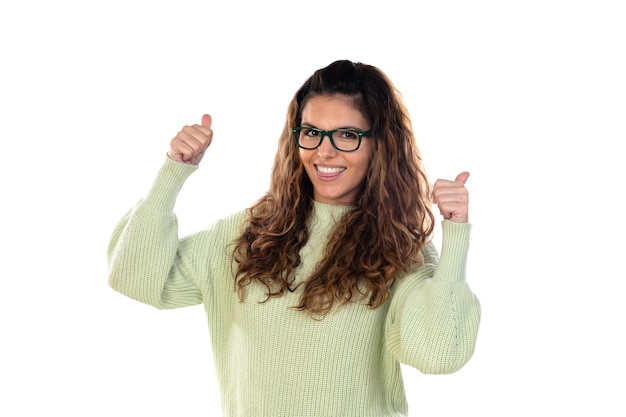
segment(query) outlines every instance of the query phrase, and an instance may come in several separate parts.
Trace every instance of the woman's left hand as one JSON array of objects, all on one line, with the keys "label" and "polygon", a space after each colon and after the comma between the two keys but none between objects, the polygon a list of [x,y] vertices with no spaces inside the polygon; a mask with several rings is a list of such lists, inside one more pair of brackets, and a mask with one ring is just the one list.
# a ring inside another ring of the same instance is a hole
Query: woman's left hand
[{"label": "woman's left hand", "polygon": [[437,204],[440,212],[445,219],[459,223],[464,223],[468,222],[468,204],[469,202],[468,191],[465,187],[465,183],[470,175],[469,172],[463,172],[458,175],[454,181],[438,179],[433,186],[433,203]]}]

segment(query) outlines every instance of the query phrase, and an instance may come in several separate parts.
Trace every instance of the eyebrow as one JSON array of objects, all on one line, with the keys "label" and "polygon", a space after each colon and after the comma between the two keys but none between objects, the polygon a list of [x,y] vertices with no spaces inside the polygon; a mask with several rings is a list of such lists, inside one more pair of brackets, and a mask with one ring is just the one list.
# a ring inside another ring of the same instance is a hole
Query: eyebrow
[{"label": "eyebrow", "polygon": [[[369,129],[362,129],[358,127],[350,126],[343,126],[345,127],[341,127],[334,129],[330,129],[333,130],[337,130],[342,129],[349,130],[364,131],[364,132],[368,130]],[[302,126],[316,129],[321,130],[325,130],[323,129],[319,128],[311,124],[310,123],[302,122]]]}]

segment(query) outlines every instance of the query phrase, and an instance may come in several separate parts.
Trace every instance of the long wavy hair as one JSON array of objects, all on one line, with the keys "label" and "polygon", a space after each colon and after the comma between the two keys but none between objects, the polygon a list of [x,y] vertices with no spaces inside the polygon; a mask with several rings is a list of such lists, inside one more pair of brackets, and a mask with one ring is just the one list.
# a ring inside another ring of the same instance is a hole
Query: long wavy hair
[{"label": "long wavy hair", "polygon": [[372,134],[372,153],[369,170],[355,201],[331,235],[322,260],[304,282],[299,304],[294,307],[315,316],[323,316],[336,306],[360,300],[373,309],[378,308],[389,298],[389,289],[398,276],[423,262],[421,251],[431,238],[434,220],[431,208],[431,188],[421,160],[406,106],[400,94],[387,76],[374,66],[342,60],[316,71],[299,89],[289,104],[286,121],[275,158],[269,191],[249,209],[249,215],[241,234],[235,242],[234,259],[236,263],[235,287],[240,299],[244,301],[246,286],[255,283],[266,286],[268,300],[296,290],[296,271],[301,262],[299,253],[309,237],[308,220],[313,208],[313,186],[306,173],[290,128],[301,124],[302,110],[310,98],[322,95],[346,95],[370,123]]}]

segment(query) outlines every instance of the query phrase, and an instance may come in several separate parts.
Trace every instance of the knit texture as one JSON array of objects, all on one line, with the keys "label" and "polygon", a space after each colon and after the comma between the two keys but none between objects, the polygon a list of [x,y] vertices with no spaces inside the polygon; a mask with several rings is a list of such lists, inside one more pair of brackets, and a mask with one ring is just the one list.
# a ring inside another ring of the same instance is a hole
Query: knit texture
[{"label": "knit texture", "polygon": [[[335,310],[321,320],[314,320],[305,313],[291,308],[298,303],[302,289],[266,301],[265,286],[248,285],[244,302],[239,302],[234,285],[233,240],[240,234],[245,212],[236,213],[191,236],[179,240],[174,205],[180,188],[196,167],[166,159],[148,195],[123,217],[113,232],[108,252],[110,286],[126,296],[161,309],[168,309],[203,304],[208,322],[224,417],[380,417],[409,415],[399,363],[411,365],[424,373],[441,374],[456,372],[472,357],[480,320],[480,304],[465,282],[465,267],[469,241],[470,225],[443,221],[441,260],[431,243],[424,250],[425,264],[397,280],[390,292],[390,300],[374,311],[361,302],[353,302]],[[297,280],[305,280],[320,259],[330,233],[349,207],[315,203],[309,240],[301,252],[303,262],[297,271]]]}]

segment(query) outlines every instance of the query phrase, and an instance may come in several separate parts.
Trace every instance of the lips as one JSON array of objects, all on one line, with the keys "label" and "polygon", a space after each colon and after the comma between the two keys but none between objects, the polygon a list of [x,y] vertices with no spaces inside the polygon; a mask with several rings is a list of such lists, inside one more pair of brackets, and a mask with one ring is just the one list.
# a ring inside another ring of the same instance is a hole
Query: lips
[{"label": "lips", "polygon": [[333,179],[337,177],[347,169],[344,167],[335,167],[315,165],[317,176],[321,179],[329,180]]}]

